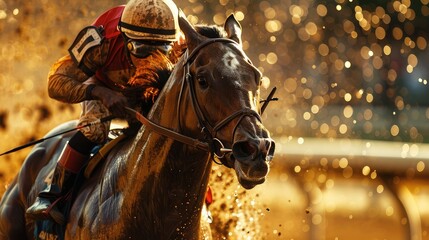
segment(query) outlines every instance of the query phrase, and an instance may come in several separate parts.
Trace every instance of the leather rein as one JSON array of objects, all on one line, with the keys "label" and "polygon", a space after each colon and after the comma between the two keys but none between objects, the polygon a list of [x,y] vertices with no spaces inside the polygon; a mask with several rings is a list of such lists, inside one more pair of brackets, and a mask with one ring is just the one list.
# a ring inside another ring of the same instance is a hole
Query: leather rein
[{"label": "leather rein", "polygon": [[[159,134],[196,148],[213,154],[219,159],[223,159],[226,153],[232,152],[232,149],[227,149],[220,140],[216,138],[216,132],[225,126],[234,119],[240,117],[234,129],[234,132],[242,119],[246,116],[252,116],[257,118],[261,123],[261,118],[259,113],[249,108],[244,108],[235,112],[218,123],[213,128],[204,115],[197,100],[193,78],[189,69],[191,64],[200,50],[206,46],[217,42],[230,43],[241,52],[242,52],[234,40],[223,38],[211,38],[198,45],[188,56],[188,49],[185,53],[185,58],[183,66],[184,70],[184,79],[182,82],[182,88],[180,92],[179,101],[177,111],[178,115],[180,111],[180,99],[186,82],[189,86],[189,91],[193,108],[197,116],[201,131],[205,134],[205,139],[204,141],[184,135],[180,133],[167,128],[153,122],[132,108],[126,107],[126,109],[134,115],[138,121],[139,121],[149,129]],[[260,101],[264,103],[261,110],[264,110],[266,106],[271,100],[277,100],[272,97],[275,91],[275,87],[271,92],[268,99]],[[220,147],[216,150],[216,145]]]}]

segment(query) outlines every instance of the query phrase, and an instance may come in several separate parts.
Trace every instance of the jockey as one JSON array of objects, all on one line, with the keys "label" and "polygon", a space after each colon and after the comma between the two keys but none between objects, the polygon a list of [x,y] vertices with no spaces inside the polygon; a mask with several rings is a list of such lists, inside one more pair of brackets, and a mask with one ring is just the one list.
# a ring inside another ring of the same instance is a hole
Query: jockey
[{"label": "jockey", "polygon": [[[99,16],[92,25],[82,29],[69,49],[69,55],[58,60],[52,67],[48,75],[48,91],[51,98],[68,103],[82,103],[82,112],[77,126],[87,125],[86,124],[111,115],[122,118],[126,117],[125,107],[132,105],[124,93],[130,78],[134,75],[142,59],[148,58],[156,52],[168,57],[178,40],[180,31],[178,23],[178,8],[172,0],[131,0],[124,6],[119,6],[111,9]],[[56,221],[64,223],[64,216],[52,203],[69,190],[76,176],[89,159],[91,151],[95,146],[106,143],[110,121],[81,129],[74,134],[63,150],[57,162],[51,183],[39,193],[35,201],[26,211],[27,216],[36,220],[52,218]],[[143,111],[148,111],[148,109],[139,109]]]}]

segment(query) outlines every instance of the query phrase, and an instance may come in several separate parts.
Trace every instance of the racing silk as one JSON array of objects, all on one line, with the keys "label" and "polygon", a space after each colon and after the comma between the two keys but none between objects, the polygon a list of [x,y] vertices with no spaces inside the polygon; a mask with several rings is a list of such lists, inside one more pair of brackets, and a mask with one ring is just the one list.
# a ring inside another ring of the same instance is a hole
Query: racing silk
[{"label": "racing silk", "polygon": [[[52,67],[48,75],[48,92],[50,97],[63,102],[70,103],[77,103],[90,99],[86,96],[87,84],[81,84],[93,76],[107,87],[117,91],[124,89],[128,79],[134,75],[135,69],[129,62],[124,48],[125,46],[123,39],[120,32],[117,28],[121,15],[125,6],[122,5],[111,9],[99,16],[91,26],[83,29],[78,35],[72,46],[69,50],[70,54],[57,61]],[[100,39],[97,43],[93,37]],[[80,54],[78,58],[76,56],[76,51]],[[87,34],[91,31],[92,34]]]},{"label": "racing silk", "polygon": [[95,71],[96,78],[104,83],[111,88],[115,88],[119,90],[124,88],[128,80],[134,73],[135,69],[131,66],[124,48],[125,46],[123,38],[118,28],[118,24],[125,6],[122,5],[112,9],[101,15],[92,25],[96,27],[102,27],[104,31],[103,33],[105,40],[109,46],[108,48],[107,57],[102,66],[97,69],[90,69]]}]

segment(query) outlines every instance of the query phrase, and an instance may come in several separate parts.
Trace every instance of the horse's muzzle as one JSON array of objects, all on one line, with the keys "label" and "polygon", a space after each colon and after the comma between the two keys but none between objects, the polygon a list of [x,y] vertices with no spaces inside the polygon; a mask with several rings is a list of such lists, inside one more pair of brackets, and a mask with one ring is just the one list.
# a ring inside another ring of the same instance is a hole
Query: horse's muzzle
[{"label": "horse's muzzle", "polygon": [[234,143],[232,149],[232,153],[234,160],[234,168],[237,174],[239,182],[244,188],[249,189],[254,187],[259,184],[263,183],[269,171],[269,163],[272,159],[274,154],[275,148],[275,142],[270,138],[259,138],[255,139],[238,141]]}]

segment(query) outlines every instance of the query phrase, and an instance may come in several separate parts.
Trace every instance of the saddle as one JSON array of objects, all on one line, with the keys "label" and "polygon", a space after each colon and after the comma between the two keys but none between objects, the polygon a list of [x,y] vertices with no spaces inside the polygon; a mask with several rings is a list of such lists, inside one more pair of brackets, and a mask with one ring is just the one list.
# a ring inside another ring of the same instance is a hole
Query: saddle
[{"label": "saddle", "polygon": [[87,180],[90,177],[93,171],[100,162],[100,161],[104,159],[113,148],[115,146],[121,141],[127,137],[128,135],[124,133],[120,133],[117,131],[111,130],[109,136],[115,136],[113,137],[114,138],[110,137],[110,141],[98,149],[88,162],[88,164],[84,170],[84,176]]}]

